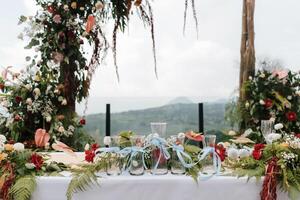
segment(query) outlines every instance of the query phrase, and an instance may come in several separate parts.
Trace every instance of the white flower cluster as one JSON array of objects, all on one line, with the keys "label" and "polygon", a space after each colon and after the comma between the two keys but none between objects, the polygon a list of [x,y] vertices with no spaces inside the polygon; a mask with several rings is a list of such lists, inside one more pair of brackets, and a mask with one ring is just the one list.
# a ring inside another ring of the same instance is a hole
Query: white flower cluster
[{"label": "white flower cluster", "polygon": [[288,143],[291,148],[296,149],[300,149],[300,138],[298,138],[293,135],[287,135],[285,139],[286,143]]},{"label": "white flower cluster", "polygon": [[5,148],[4,145],[6,141],[6,137],[4,135],[0,135],[0,154],[4,149]]},{"label": "white flower cluster", "polygon": [[289,153],[283,152],[281,155],[285,163],[293,166],[296,166],[296,164],[298,161],[298,155],[294,153]]},{"label": "white flower cluster", "polygon": [[60,122],[59,122],[55,124],[55,129],[54,129],[57,136],[63,136],[68,137],[73,135],[75,131],[75,127],[71,125],[69,125],[68,129],[65,129],[62,123]]},{"label": "white flower cluster", "polygon": [[242,149],[238,149],[235,147],[229,147],[227,150],[228,157],[231,159],[235,160],[245,158],[250,156],[252,152],[252,150],[244,148]]}]

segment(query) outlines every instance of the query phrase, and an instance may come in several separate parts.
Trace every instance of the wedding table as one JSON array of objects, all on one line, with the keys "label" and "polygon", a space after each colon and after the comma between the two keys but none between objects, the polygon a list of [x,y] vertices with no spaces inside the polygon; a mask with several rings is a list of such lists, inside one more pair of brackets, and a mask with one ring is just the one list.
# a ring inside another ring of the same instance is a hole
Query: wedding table
[{"label": "wedding table", "polygon": [[[103,175],[99,180],[100,186],[93,186],[88,190],[84,192],[75,193],[73,200],[78,200],[140,200],[237,200],[241,199],[246,200],[258,200],[260,199],[259,195],[262,183],[261,181],[257,182],[252,178],[248,183],[246,178],[237,179],[236,177],[222,176],[216,176],[209,179],[200,180],[198,184],[190,177],[186,176],[178,176],[170,174],[160,176],[156,175],[146,174],[142,176],[135,176],[125,175],[110,177]],[[71,177],[66,176],[64,177],[39,177],[37,180],[37,187],[32,198],[34,200],[65,200],[66,198],[65,194]],[[278,200],[288,200],[287,194],[282,192],[278,188]]]}]

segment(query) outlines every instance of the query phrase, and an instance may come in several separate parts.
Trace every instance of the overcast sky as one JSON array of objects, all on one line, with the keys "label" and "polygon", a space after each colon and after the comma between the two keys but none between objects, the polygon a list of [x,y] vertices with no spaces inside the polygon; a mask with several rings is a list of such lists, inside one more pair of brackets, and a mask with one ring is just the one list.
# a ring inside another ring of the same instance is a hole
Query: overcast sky
[{"label": "overcast sky", "polygon": [[[107,64],[99,67],[94,77],[90,94],[92,98],[101,97],[160,97],[195,96],[204,101],[210,101],[223,98],[228,98],[237,87],[239,70],[239,53],[241,29],[242,0],[196,0],[199,24],[199,39],[196,38],[191,10],[188,10],[188,22],[185,38],[182,34],[184,0],[154,0],[155,30],[157,47],[159,80],[154,77],[151,43],[149,31],[144,29],[143,24],[137,20],[132,21],[128,32],[119,36],[118,49],[118,59],[121,82],[117,82],[115,70],[109,58]],[[255,21],[256,41],[255,41],[257,57],[267,57],[279,59],[289,68],[293,70],[300,70],[300,60],[300,4],[299,0],[261,0],[256,2]],[[21,29],[17,25],[18,17],[22,14],[31,15],[35,13],[34,0],[16,0],[14,1],[6,1],[1,4],[0,13],[1,32],[0,43],[0,66],[12,65],[19,68],[24,66],[27,53],[23,48],[24,44],[16,38]]]}]

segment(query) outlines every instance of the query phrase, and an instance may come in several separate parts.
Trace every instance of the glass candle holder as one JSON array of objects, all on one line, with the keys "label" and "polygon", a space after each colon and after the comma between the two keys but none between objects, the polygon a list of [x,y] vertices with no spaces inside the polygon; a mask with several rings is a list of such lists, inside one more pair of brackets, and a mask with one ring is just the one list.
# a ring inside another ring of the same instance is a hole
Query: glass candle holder
[{"label": "glass candle holder", "polygon": [[163,153],[161,148],[160,147],[156,147],[154,146],[151,152],[152,163],[151,166],[151,173],[155,175],[163,175],[168,173],[168,161],[165,157]]},{"label": "glass candle holder", "polygon": [[[172,150],[171,159],[171,173],[176,175],[180,175],[185,174],[186,170],[184,166],[182,164],[179,158],[175,149]],[[172,144],[181,145],[183,145],[184,138],[178,138],[178,136],[171,136],[170,139]]]},{"label": "glass candle holder", "polygon": [[166,133],[167,123],[159,122],[154,122],[150,123],[151,127],[151,131],[152,133],[156,133],[161,137],[165,138],[166,137]]},{"label": "glass candle holder", "polygon": [[[202,173],[205,174],[213,174],[217,173],[215,168],[213,158],[214,160],[213,153],[209,153],[202,161]],[[216,135],[205,135],[203,145],[204,145],[204,149],[207,148],[215,148],[216,139]]]},{"label": "glass candle holder", "polygon": [[132,175],[143,175],[145,171],[144,166],[144,154],[143,149],[145,140],[145,136],[144,136],[134,135],[136,136],[131,136],[130,140],[132,144],[133,148],[133,151],[131,156],[130,157],[129,173]]},{"label": "glass candle holder", "polygon": [[272,133],[274,124],[275,123],[271,120],[261,120],[261,132],[267,144],[268,142],[268,144],[272,142],[268,141],[268,135]]},{"label": "glass candle holder", "polygon": [[[123,160],[121,156],[118,152],[109,152],[107,153],[106,154],[107,163],[106,170],[107,175],[112,176],[116,176],[121,174],[122,172],[123,164]],[[111,143],[110,147],[113,148],[117,148],[120,142],[120,136],[115,136],[111,137]]]}]

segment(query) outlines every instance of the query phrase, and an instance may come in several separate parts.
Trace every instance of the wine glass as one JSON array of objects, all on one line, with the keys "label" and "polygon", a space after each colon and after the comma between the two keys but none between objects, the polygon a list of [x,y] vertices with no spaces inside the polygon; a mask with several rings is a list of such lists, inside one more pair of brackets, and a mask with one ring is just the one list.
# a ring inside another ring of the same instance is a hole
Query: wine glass
[{"label": "wine glass", "polygon": [[274,121],[270,120],[261,120],[261,131],[264,138],[267,143],[269,143],[268,139],[268,135],[272,133],[273,129]]}]

